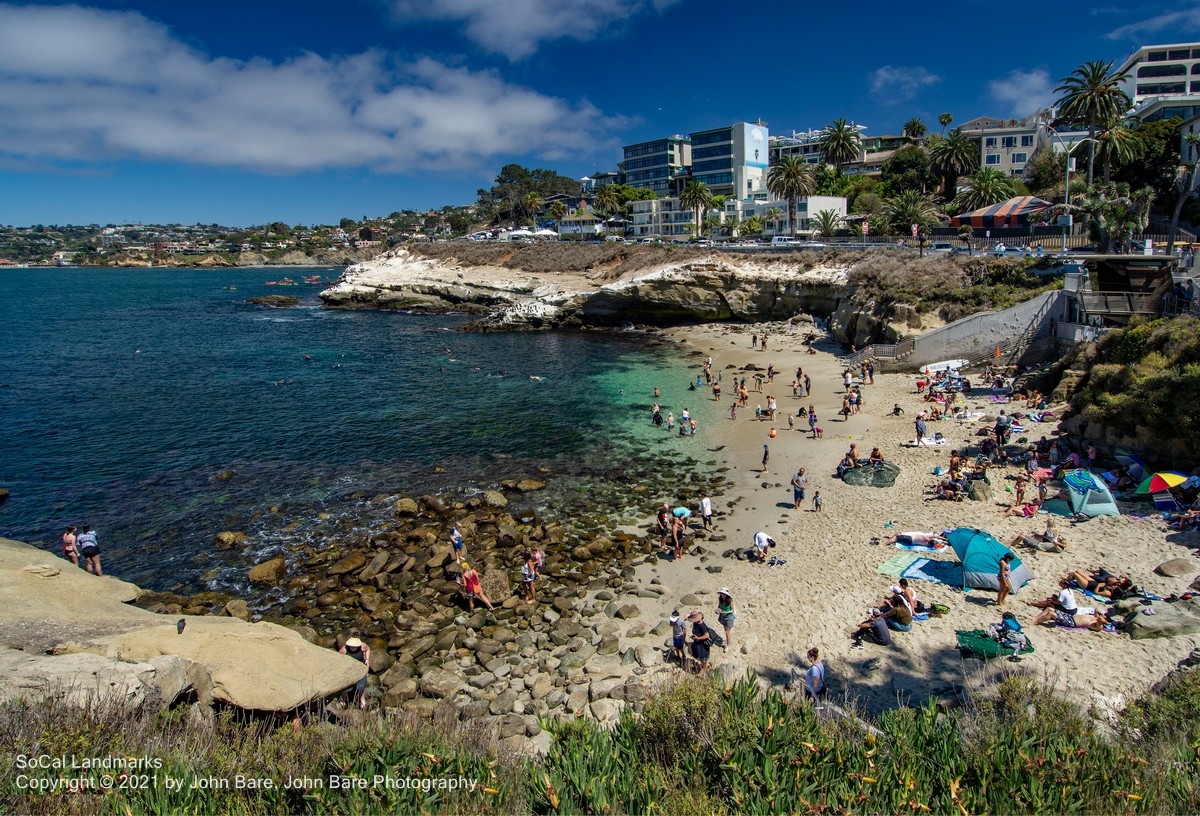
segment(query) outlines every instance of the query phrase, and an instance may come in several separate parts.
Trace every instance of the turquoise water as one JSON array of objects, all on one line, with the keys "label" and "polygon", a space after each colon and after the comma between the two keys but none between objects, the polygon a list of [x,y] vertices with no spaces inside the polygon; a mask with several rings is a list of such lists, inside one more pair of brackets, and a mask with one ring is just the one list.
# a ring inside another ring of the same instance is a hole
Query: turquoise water
[{"label": "turquoise water", "polygon": [[[333,535],[313,519],[330,513],[342,532],[371,524],[361,496],[474,490],[542,468],[568,475],[581,463],[619,467],[633,457],[654,463],[701,450],[716,409],[687,388],[700,364],[640,334],[457,333],[465,318],[321,309],[317,286],[275,287],[264,282],[286,275],[332,274],[327,269],[97,270],[67,268],[0,270],[0,484],[12,492],[0,509],[0,534],[56,550],[63,525],[89,523],[99,531],[106,570],[151,588],[197,590],[230,573],[228,557],[211,548],[213,535],[223,529],[247,530],[260,548],[279,546],[284,519],[302,519],[300,534]],[[697,439],[669,438],[648,423],[653,386],[662,388],[664,411],[690,407],[702,425]],[[274,310],[247,304],[247,296],[298,294],[299,308]]]}]

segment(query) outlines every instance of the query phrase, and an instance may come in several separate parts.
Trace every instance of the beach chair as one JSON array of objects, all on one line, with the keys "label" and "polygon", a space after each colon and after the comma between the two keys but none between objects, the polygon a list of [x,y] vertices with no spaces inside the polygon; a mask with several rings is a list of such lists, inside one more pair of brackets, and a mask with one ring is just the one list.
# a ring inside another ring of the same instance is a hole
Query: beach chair
[{"label": "beach chair", "polygon": [[1170,492],[1161,492],[1152,494],[1153,503],[1156,511],[1164,512],[1183,513],[1184,509]]}]

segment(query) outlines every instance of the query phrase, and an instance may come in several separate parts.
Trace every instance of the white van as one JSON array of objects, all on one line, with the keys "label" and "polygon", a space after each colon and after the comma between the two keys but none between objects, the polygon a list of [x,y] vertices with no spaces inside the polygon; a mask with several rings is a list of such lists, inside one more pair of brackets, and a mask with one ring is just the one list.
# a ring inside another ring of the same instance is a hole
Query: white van
[{"label": "white van", "polygon": [[780,246],[795,245],[801,242],[797,239],[787,236],[774,236],[771,241],[771,246]]}]

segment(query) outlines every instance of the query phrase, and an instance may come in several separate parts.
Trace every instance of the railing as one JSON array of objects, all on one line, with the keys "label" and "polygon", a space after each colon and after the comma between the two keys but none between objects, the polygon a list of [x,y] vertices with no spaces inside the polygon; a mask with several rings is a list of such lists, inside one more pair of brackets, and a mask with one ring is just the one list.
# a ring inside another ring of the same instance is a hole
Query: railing
[{"label": "railing", "polygon": [[846,358],[847,365],[853,366],[858,365],[867,360],[880,360],[884,359],[891,360],[901,359],[915,351],[915,339],[908,339],[896,344],[871,344],[853,353]]},{"label": "railing", "polygon": [[1143,293],[1097,292],[1078,292],[1077,294],[1088,314],[1103,314],[1124,316],[1138,314],[1158,314],[1163,295],[1159,293]]}]

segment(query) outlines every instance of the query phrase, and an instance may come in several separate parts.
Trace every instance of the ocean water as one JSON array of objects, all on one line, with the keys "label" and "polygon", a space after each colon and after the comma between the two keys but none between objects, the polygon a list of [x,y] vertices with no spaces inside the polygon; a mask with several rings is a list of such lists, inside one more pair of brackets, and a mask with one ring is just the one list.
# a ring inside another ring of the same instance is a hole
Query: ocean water
[{"label": "ocean water", "polygon": [[[254,555],[286,547],[299,536],[343,536],[373,523],[361,497],[447,491],[468,495],[505,478],[574,472],[579,463],[620,468],[634,462],[672,468],[679,457],[704,456],[717,406],[686,389],[700,363],[643,334],[597,333],[470,334],[456,331],[466,318],[321,309],[317,286],[277,287],[265,283],[283,276],[337,275],[328,269],[0,269],[0,484],[12,493],[0,507],[0,534],[56,551],[63,526],[87,523],[98,529],[106,571],[150,588],[186,591],[233,585],[244,564],[212,547],[213,535],[224,528],[248,531]],[[702,426],[695,440],[669,437],[648,422],[654,386],[662,388],[664,411],[690,407]],[[248,296],[293,293],[303,301],[296,309],[269,309],[246,303]],[[552,513],[554,490],[537,500]]]}]

